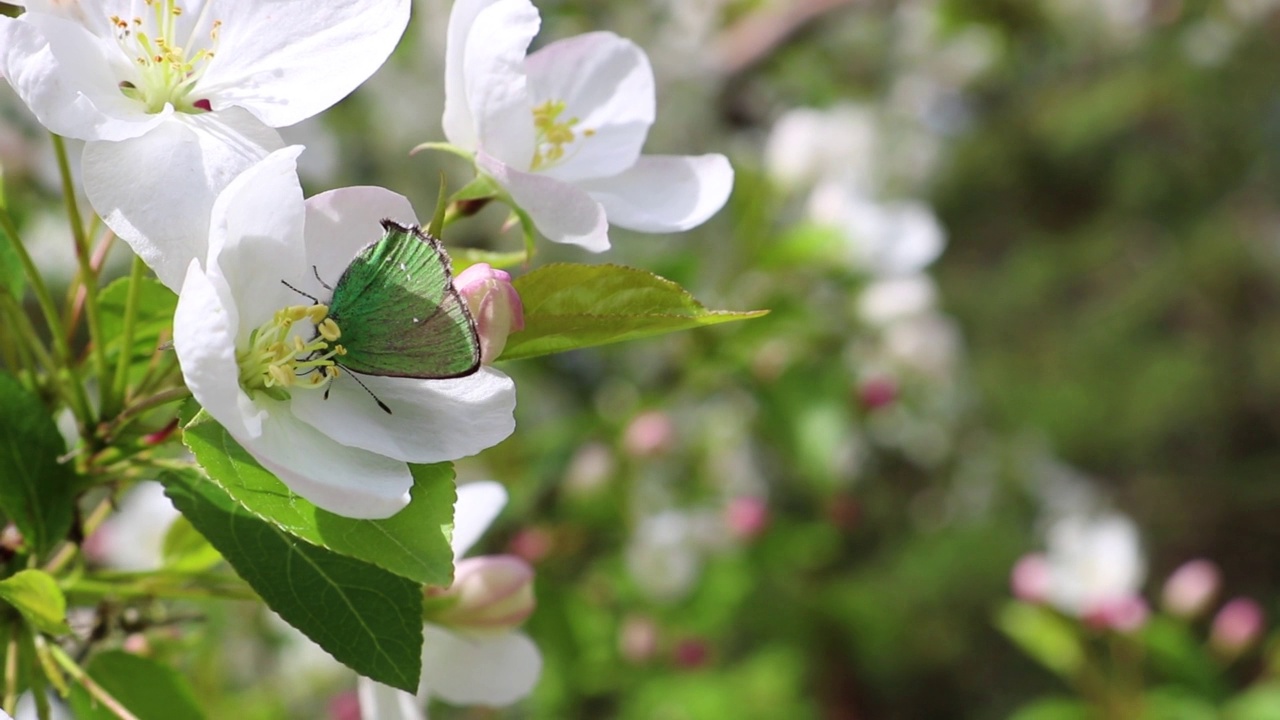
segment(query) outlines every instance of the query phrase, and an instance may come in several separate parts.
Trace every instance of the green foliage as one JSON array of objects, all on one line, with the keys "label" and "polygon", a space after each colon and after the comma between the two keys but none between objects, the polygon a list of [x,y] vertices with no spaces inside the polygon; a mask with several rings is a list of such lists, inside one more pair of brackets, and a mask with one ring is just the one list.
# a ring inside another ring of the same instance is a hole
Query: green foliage
[{"label": "green foliage", "polygon": [[[178,672],[164,663],[121,651],[107,651],[95,655],[84,669],[91,679],[139,720],[201,720],[206,717],[198,703],[187,680]],[[76,720],[112,720],[119,715],[95,699],[82,685],[75,685],[68,700]]]},{"label": "green foliage", "polygon": [[1025,652],[1050,670],[1068,680],[1074,679],[1084,667],[1086,658],[1077,626],[1052,610],[1042,606],[1018,602],[1009,602],[1004,605],[997,618],[997,626]]},{"label": "green foliage", "polygon": [[455,493],[452,467],[449,463],[411,466],[415,481],[409,505],[390,518],[375,521],[349,519],[321,509],[290,492],[275,476],[261,467],[220,425],[202,411],[184,429],[183,440],[212,480],[234,500],[259,518],[308,543],[371,564],[422,584],[446,586],[452,581],[453,553],[450,544]]},{"label": "green foliage", "polygon": [[422,621],[422,593],[420,585],[371,564],[312,545],[249,512],[219,485],[194,472],[170,472],[161,477],[174,504],[226,559],[273,610],[344,664],[379,682],[415,692],[421,671]]},{"label": "green foliage", "polygon": [[72,466],[60,457],[66,452],[66,444],[43,402],[7,373],[0,371],[0,510],[14,522],[34,555],[41,557],[65,538],[73,522],[72,492],[76,477]]},{"label": "green foliage", "polygon": [[167,569],[183,572],[199,572],[210,569],[223,559],[216,549],[198,532],[187,518],[179,516],[170,526],[165,535],[162,546],[163,566]]},{"label": "green foliage", "polygon": [[54,635],[70,633],[66,618],[66,599],[53,577],[39,570],[29,569],[20,571],[0,581],[0,600],[15,608],[29,623],[42,632]]},{"label": "green foliage", "polygon": [[[134,382],[141,376],[161,342],[169,334],[178,295],[155,279],[143,278],[138,289],[138,298],[132,342],[129,352],[130,373],[129,379]],[[119,278],[101,290],[99,296],[99,306],[108,359],[114,363],[121,350],[125,314],[130,284],[129,278]]]},{"label": "green foliage", "polygon": [[514,283],[524,305],[525,329],[511,335],[500,360],[513,360],[657,335],[682,330],[763,316],[764,311],[746,312],[709,311],[677,284],[643,270],[615,265],[594,266],[557,263],[541,267],[516,279]]}]

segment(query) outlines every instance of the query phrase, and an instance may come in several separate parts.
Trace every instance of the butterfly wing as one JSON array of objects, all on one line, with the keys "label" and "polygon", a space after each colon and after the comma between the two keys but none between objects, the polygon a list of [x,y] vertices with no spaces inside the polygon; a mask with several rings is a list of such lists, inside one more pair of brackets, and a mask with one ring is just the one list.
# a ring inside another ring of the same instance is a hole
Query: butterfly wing
[{"label": "butterfly wing", "polygon": [[339,360],[342,366],[353,372],[370,375],[432,379],[460,377],[473,373],[480,365],[479,339],[475,323],[463,300],[453,286],[449,260],[439,241],[423,233],[419,228],[402,226],[389,220],[383,220],[384,237],[361,250],[341,276],[333,292],[329,313],[341,330],[339,342],[347,351]]}]

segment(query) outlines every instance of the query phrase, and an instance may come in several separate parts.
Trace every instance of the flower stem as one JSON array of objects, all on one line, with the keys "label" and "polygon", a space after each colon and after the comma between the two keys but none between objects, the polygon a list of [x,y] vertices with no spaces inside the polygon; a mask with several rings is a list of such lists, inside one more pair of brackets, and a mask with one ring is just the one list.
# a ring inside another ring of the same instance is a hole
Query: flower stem
[{"label": "flower stem", "polygon": [[88,437],[89,430],[94,424],[93,412],[77,370],[59,315],[43,279],[21,240],[16,225],[6,207],[0,205],[0,228],[16,252],[46,322],[53,347],[66,378],[60,373],[54,373],[50,376],[60,384],[72,410],[78,419],[82,436]]},{"label": "flower stem", "polygon": [[4,693],[2,705],[4,711],[11,715],[15,713],[18,696],[18,683],[19,647],[21,627],[20,621],[15,618],[10,624],[8,640],[6,645],[4,669]]},{"label": "flower stem", "polygon": [[92,696],[122,720],[139,720],[135,716],[109,693],[90,678],[62,648],[56,645],[51,645],[50,650],[55,661],[77,682]]},{"label": "flower stem", "polygon": [[117,433],[144,412],[166,404],[186,399],[191,396],[191,391],[183,386],[166,389],[132,403],[123,409],[108,426],[103,436],[109,440],[114,439]]},{"label": "flower stem", "polygon": [[135,255],[131,270],[124,314],[120,348],[113,385],[113,395],[117,398],[124,398],[127,384],[129,366],[133,355],[132,349],[137,317],[137,313],[143,276],[146,267],[141,258]]},{"label": "flower stem", "polygon": [[85,312],[90,340],[92,357],[100,391],[100,406],[104,416],[114,415],[116,402],[112,392],[112,385],[108,371],[97,296],[97,274],[90,259],[90,249],[85,226],[79,210],[64,139],[55,133],[51,134],[62,182],[62,188],[80,269],[80,279],[85,291]]}]

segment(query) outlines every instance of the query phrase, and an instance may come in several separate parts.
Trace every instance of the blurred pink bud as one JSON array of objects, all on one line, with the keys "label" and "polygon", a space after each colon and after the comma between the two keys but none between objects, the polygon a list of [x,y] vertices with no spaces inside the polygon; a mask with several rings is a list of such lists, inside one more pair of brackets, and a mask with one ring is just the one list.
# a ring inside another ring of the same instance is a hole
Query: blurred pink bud
[{"label": "blurred pink bud", "polygon": [[1219,589],[1221,576],[1219,569],[1213,562],[1205,559],[1196,559],[1185,563],[1176,569],[1165,582],[1162,595],[1163,604],[1166,611],[1173,615],[1190,619],[1198,616],[1206,611]]},{"label": "blurred pink bud", "polygon": [[765,499],[753,496],[742,496],[731,499],[725,508],[725,522],[731,534],[739,540],[750,540],[762,534],[769,524],[770,518],[769,507]]},{"label": "blurred pink bud", "polygon": [[1145,599],[1135,594],[1109,600],[1085,612],[1083,619],[1089,626],[1100,629],[1109,629],[1124,633],[1136,631],[1145,624],[1150,614],[1150,609]]},{"label": "blurred pink bud", "polygon": [[1234,656],[1244,651],[1258,639],[1263,630],[1264,614],[1257,602],[1247,598],[1236,598],[1225,604],[1219,611],[1213,621],[1210,636],[1211,645],[1220,652],[1228,656]]},{"label": "blurred pink bud", "polygon": [[362,716],[357,692],[353,690],[346,690],[332,697],[328,703],[328,720],[362,720]]},{"label": "blurred pink bud", "polygon": [[650,618],[646,616],[635,615],[626,618],[619,631],[619,649],[621,654],[626,660],[637,664],[649,661],[656,654],[658,647],[659,632],[657,624]]},{"label": "blurred pink bud", "polygon": [[546,558],[553,551],[554,541],[552,535],[548,530],[538,527],[530,527],[521,530],[514,535],[508,545],[508,550],[513,554],[531,563],[535,564]]},{"label": "blurred pink bud", "polygon": [[126,636],[122,645],[122,649],[126,652],[131,654],[144,656],[150,654],[151,650],[150,644],[145,634],[135,632]]},{"label": "blurred pink bud", "polygon": [[677,666],[684,669],[696,669],[706,665],[710,657],[710,649],[706,641],[700,638],[686,638],[678,642],[674,650],[674,661]]},{"label": "blurred pink bud", "polygon": [[603,489],[615,474],[617,469],[614,455],[610,448],[603,443],[591,442],[580,447],[574,454],[569,463],[565,473],[564,488],[571,493],[587,496]]},{"label": "blurred pink bud", "polygon": [[509,555],[471,557],[457,561],[454,582],[443,596],[456,598],[456,603],[440,613],[434,620],[445,626],[503,630],[517,627],[531,615],[535,607],[533,588],[534,571],[523,559]]},{"label": "blurred pink bud", "polygon": [[1033,603],[1041,603],[1046,601],[1049,593],[1052,580],[1049,562],[1043,554],[1036,553],[1025,555],[1016,562],[1011,573],[1011,587],[1013,595],[1023,601]]},{"label": "blurred pink bud", "polygon": [[523,306],[507,272],[495,269],[485,263],[478,263],[467,268],[455,278],[454,285],[466,303],[476,323],[480,339],[482,364],[492,363],[502,353],[509,333],[524,329]]},{"label": "blurred pink bud", "polygon": [[858,396],[862,405],[869,410],[876,410],[892,404],[898,397],[898,385],[892,378],[880,376],[869,378],[861,382],[858,387]]},{"label": "blurred pink bud", "polygon": [[644,457],[660,455],[670,450],[675,441],[675,426],[668,414],[658,411],[649,411],[636,416],[625,430],[622,443],[627,453],[635,457]]}]

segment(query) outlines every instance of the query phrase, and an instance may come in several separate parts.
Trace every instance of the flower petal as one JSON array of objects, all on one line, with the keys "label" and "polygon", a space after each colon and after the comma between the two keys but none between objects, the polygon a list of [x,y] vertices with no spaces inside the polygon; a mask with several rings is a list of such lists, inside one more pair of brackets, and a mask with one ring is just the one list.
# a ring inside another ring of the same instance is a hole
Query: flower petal
[{"label": "flower petal", "polygon": [[551,241],[579,245],[592,252],[601,252],[609,248],[608,225],[604,208],[595,200],[577,187],[543,175],[517,171],[483,152],[477,153],[477,166],[505,188],[519,207],[529,214],[538,230]]},{"label": "flower petal", "polygon": [[[406,462],[427,463],[453,460],[475,454],[502,441],[514,431],[515,388],[511,379],[493,368],[482,368],[472,375],[448,380],[425,380],[362,375],[359,379],[365,386],[342,374],[328,386],[328,399],[320,393],[295,393],[292,405],[296,415],[339,443],[360,448]],[[370,392],[390,408],[390,414],[381,409],[369,394]]]},{"label": "flower petal", "polygon": [[404,224],[417,224],[417,218],[409,201],[403,196],[380,187],[347,187],[321,193],[306,200],[306,245],[308,270],[315,265],[315,272],[308,272],[303,285],[297,286],[322,298],[328,298],[331,292],[324,289],[315,278],[316,273],[329,285],[334,285],[359,251],[382,236],[381,219],[388,218]]},{"label": "flower petal", "polygon": [[188,262],[195,257],[204,261],[211,209],[218,194],[241,172],[283,145],[278,135],[243,110],[233,109],[223,112],[198,115],[179,115],[143,136],[120,142],[88,142],[83,155],[84,184],[90,203],[107,224],[155,271],[160,280],[176,291],[180,288]]},{"label": "flower petal", "polygon": [[359,704],[360,717],[372,720],[426,720],[423,704],[415,695],[376,682],[363,676],[357,676],[357,693]]},{"label": "flower petal", "polygon": [[537,646],[525,635],[518,633],[484,636],[452,633],[442,628],[427,624],[424,629],[423,676],[419,694],[435,695],[453,704],[499,706],[509,705],[529,695],[536,684],[541,671],[542,659]]},{"label": "flower petal", "polygon": [[476,14],[463,54],[463,70],[467,103],[475,123],[478,148],[510,165],[525,168],[531,165],[535,144],[532,110],[524,67],[525,53],[540,24],[539,12],[526,0],[500,0]]},{"label": "flower petal", "polygon": [[339,101],[380,68],[402,36],[409,18],[410,0],[355,0],[321,3],[310,0],[274,0],[270,2],[214,3],[214,18],[222,21],[216,52],[195,92],[208,97],[215,112],[234,105],[247,109],[270,127],[288,126],[319,113]]},{"label": "flower petal", "polygon": [[33,13],[18,19],[0,18],[0,71],[43,126],[60,135],[85,140],[123,140],[139,136],[166,121],[173,112],[171,107],[157,114],[146,114],[141,104],[130,100],[119,92],[117,79],[111,71],[110,58],[101,46],[101,40],[77,23],[54,16]]},{"label": "flower petal", "polygon": [[703,223],[723,207],[732,189],[734,172],[724,155],[710,154],[701,156],[642,156],[633,167],[613,177],[584,181],[578,184],[604,207],[610,223],[642,232],[675,232],[687,230]]},{"label": "flower petal", "polygon": [[467,77],[464,70],[466,45],[477,15],[499,0],[457,0],[452,7],[447,30],[445,66],[445,99],[442,123],[444,133],[449,142],[462,149],[473,152],[479,148],[476,126],[467,97]]},{"label": "flower petal", "polygon": [[[563,101],[566,106],[561,120],[578,119],[574,129],[578,137],[566,150],[566,159],[539,172],[566,181],[617,175],[633,165],[639,156],[655,114],[655,96],[653,71],[644,52],[632,42],[609,32],[591,32],[552,43],[528,56],[525,63],[533,105],[537,107],[548,101]],[[590,137],[583,136],[583,131],[590,131]]]},{"label": "flower petal", "polygon": [[458,486],[454,514],[454,524],[451,545],[454,551],[455,562],[467,553],[483,534],[506,505],[508,497],[505,487],[495,481],[478,481]]}]

